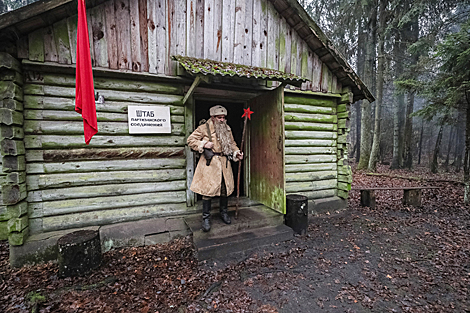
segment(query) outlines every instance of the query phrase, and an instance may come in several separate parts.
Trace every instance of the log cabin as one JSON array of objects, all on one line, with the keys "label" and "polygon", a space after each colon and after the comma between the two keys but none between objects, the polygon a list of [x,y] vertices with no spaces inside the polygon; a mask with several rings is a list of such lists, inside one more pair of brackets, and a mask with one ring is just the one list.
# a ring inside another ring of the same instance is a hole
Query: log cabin
[{"label": "log cabin", "polygon": [[[87,146],[84,141],[82,117],[74,111],[77,22],[77,0],[42,0],[0,16],[0,73],[1,173],[0,240],[9,239],[11,264],[16,266],[55,258],[54,242],[62,235],[77,229],[100,228],[103,252],[120,246],[145,244],[170,240],[174,235],[188,233],[183,217],[200,212],[200,198],[189,190],[197,157],[186,145],[186,139],[202,119],[208,118],[209,106],[222,103],[229,111],[228,121],[237,142],[241,141],[243,109],[249,107],[255,112],[248,124],[245,149],[246,159],[241,172],[240,195],[244,204],[260,203],[281,215],[286,213],[286,195],[297,194],[308,197],[310,214],[314,214],[323,208],[340,209],[345,207],[352,178],[347,159],[348,116],[350,104],[361,99],[374,100],[373,96],[345,59],[296,0],[86,0],[88,26],[99,131]],[[143,109],[157,110],[167,121],[170,130],[131,131],[129,115]]]}]

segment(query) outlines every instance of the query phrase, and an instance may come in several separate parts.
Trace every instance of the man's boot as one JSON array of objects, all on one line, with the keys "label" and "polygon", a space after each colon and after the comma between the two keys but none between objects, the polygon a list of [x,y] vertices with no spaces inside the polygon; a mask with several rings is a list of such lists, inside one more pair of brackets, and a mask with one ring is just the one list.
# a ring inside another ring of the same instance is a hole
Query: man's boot
[{"label": "man's boot", "polygon": [[222,221],[226,224],[231,224],[231,219],[229,215],[228,214],[228,197],[221,196],[220,199],[220,213]]},{"label": "man's boot", "polygon": [[210,199],[208,200],[203,200],[203,210],[202,217],[203,219],[202,224],[202,228],[204,232],[209,232],[211,228],[210,219],[211,213],[210,215],[211,207],[211,201]]}]

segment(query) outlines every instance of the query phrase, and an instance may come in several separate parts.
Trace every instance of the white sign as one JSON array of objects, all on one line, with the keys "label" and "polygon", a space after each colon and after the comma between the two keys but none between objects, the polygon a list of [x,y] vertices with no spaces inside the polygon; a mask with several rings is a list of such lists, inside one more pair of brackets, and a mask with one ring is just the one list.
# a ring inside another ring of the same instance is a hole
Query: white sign
[{"label": "white sign", "polygon": [[128,106],[128,116],[129,134],[140,134],[163,133],[171,133],[170,108],[162,106]]}]

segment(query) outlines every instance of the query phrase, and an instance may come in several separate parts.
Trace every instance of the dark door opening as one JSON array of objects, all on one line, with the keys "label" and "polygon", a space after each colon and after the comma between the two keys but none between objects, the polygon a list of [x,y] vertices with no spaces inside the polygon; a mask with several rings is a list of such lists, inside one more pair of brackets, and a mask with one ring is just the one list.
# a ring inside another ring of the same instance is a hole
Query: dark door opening
[{"label": "dark door opening", "polygon": [[[198,127],[201,120],[203,119],[207,120],[210,118],[209,111],[210,107],[219,104],[224,106],[228,110],[227,123],[230,127],[234,138],[239,148],[240,148],[243,126],[243,120],[241,116],[243,115],[243,103],[234,103],[209,100],[196,100],[195,105],[195,127]],[[236,197],[237,193],[237,181],[238,169],[240,162],[231,162],[234,180],[235,191],[231,195],[231,197]],[[240,182],[240,196],[245,196],[244,179],[244,171],[242,167],[241,171]],[[203,198],[199,195],[197,195],[197,200]],[[246,145],[246,138],[245,139],[245,147]]]}]

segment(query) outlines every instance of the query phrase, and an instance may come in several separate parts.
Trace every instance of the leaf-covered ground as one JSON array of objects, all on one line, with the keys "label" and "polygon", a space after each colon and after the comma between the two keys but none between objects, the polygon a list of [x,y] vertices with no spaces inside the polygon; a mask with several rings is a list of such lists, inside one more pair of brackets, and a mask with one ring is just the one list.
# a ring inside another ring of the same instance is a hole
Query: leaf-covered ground
[{"label": "leaf-covered ground", "polygon": [[364,172],[354,174],[354,186],[438,186],[443,188],[423,191],[423,208],[404,207],[401,203],[402,191],[381,191],[377,193],[377,206],[375,210],[359,207],[359,191],[352,191],[347,211],[316,216],[312,219],[307,236],[297,237],[290,241],[270,247],[239,262],[198,264],[194,257],[190,238],[182,238],[166,244],[112,251],[105,254],[101,268],[88,277],[62,279],[57,277],[57,265],[51,264],[13,269],[9,267],[6,242],[0,242],[0,312],[233,312],[470,312],[470,208],[463,206],[463,186],[458,182],[461,178],[457,175],[429,176],[426,171],[410,173],[381,169],[382,176],[368,175]]}]

